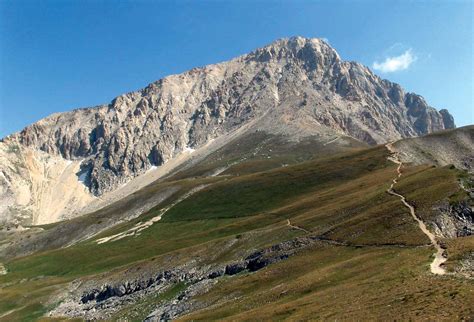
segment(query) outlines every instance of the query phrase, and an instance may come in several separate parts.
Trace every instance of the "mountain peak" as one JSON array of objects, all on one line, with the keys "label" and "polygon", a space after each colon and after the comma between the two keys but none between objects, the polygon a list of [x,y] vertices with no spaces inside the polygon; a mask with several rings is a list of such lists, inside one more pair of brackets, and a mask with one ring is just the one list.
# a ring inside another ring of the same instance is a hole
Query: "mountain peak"
[{"label": "mountain peak", "polygon": [[[278,40],[251,53],[226,62],[194,69],[178,75],[171,75],[151,84],[143,90],[120,95],[109,104],[57,114],[40,121],[4,139],[0,155],[4,172],[15,178],[18,174],[11,173],[9,166],[22,162],[14,152],[19,148],[41,154],[33,159],[48,160],[48,156],[63,160],[66,167],[68,161],[77,162],[73,177],[81,177],[81,182],[76,188],[85,187],[96,196],[112,191],[153,167],[159,167],[177,158],[191,147],[197,149],[220,137],[234,137],[250,131],[258,131],[296,141],[309,137],[317,137],[323,141],[328,137],[349,136],[365,143],[376,144],[429,133],[455,126],[448,111],[439,112],[430,106],[418,95],[405,93],[399,85],[381,79],[361,64],[342,61],[334,49],[321,39],[292,37]],[[4,184],[11,195],[17,194],[11,180]]]},{"label": "mountain peak", "polygon": [[296,59],[309,60],[316,59],[323,56],[330,57],[334,59],[340,60],[339,56],[335,49],[334,49],[323,40],[318,38],[307,38],[298,36],[287,38],[282,38],[252,52],[250,56],[256,57],[259,61],[266,61],[272,58],[280,60],[285,59],[298,58]]},{"label": "mountain peak", "polygon": [[272,42],[270,45],[274,44],[276,45],[290,47],[297,47],[302,48],[308,44],[311,45],[325,45],[331,47],[321,38],[311,38],[300,36],[292,36],[290,37],[286,37],[278,39]]}]

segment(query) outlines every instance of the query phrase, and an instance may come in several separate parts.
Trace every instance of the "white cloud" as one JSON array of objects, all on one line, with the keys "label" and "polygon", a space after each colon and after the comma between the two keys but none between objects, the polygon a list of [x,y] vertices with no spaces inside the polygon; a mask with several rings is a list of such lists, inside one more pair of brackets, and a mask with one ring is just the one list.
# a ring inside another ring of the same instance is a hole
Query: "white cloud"
[{"label": "white cloud", "polygon": [[412,54],[412,50],[408,49],[402,54],[398,56],[386,58],[384,62],[379,62],[375,61],[371,67],[376,70],[386,73],[404,70],[408,69],[411,64],[416,61],[417,57]]}]

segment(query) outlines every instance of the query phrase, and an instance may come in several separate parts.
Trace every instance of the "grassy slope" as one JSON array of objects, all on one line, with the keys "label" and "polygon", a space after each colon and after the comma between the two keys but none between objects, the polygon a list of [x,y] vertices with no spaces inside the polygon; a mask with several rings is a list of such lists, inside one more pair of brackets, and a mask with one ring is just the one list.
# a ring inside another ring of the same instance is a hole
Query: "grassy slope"
[{"label": "grassy slope", "polygon": [[[272,318],[296,320],[309,318],[316,319],[335,319],[340,320],[407,319],[451,320],[472,319],[474,315],[474,282],[458,277],[440,277],[429,274],[429,264],[433,250],[425,247],[417,248],[345,247],[325,245],[318,245],[288,261],[276,264],[254,274],[245,274],[236,279],[229,279],[208,293],[195,299],[209,304],[209,308],[184,316],[181,320],[206,320],[224,317],[231,320],[259,320]],[[463,174],[449,167],[439,168],[420,166],[404,169],[404,176],[395,189],[405,195],[416,208],[419,215],[425,220],[430,220],[434,214],[433,205],[444,199],[449,200],[459,194],[458,177]],[[379,206],[373,204],[377,209],[377,215],[357,208],[351,218],[370,216],[374,220],[380,219],[379,223],[370,224],[371,218],[362,224],[375,235],[387,225],[388,239],[394,242],[393,229],[397,229],[399,223],[386,221],[399,217],[398,211],[383,218],[378,216],[393,209],[385,202]],[[452,264],[460,255],[474,250],[473,240],[471,236],[447,241],[448,252]],[[343,223],[337,239],[351,240],[351,233],[354,229],[350,223],[356,219]],[[414,230],[409,237],[419,239]],[[385,239],[377,236],[378,245]]]},{"label": "grassy slope", "polygon": [[[90,278],[95,275],[112,270],[119,272],[131,266],[159,269],[170,257],[182,261],[199,256],[205,263],[220,262],[238,257],[252,249],[257,249],[302,234],[286,227],[286,219],[315,233],[333,239],[346,242],[355,247],[320,246],[257,273],[226,280],[204,297],[204,301],[217,302],[212,311],[199,312],[195,317],[214,318],[223,315],[235,318],[243,310],[249,317],[262,318],[277,314],[294,318],[309,315],[322,318],[350,317],[385,317],[397,311],[386,306],[401,307],[405,300],[396,303],[396,298],[407,297],[412,318],[418,313],[425,317],[433,316],[435,311],[432,303],[451,304],[449,297],[454,296],[457,305],[452,307],[453,313],[467,316],[473,288],[472,284],[452,278],[435,278],[426,273],[432,251],[428,247],[412,248],[428,242],[399,201],[385,192],[395,173],[395,166],[386,160],[387,152],[383,146],[321,159],[261,173],[226,177],[175,206],[158,222],[138,236],[100,245],[90,240],[68,248],[54,249],[4,262],[10,272],[5,276],[0,276],[0,314],[15,310],[5,317],[11,320],[35,318],[47,310],[50,297],[67,282],[83,277]],[[453,189],[458,174],[454,169],[419,167],[407,169],[406,185],[399,185],[416,202],[428,206],[440,198],[449,197],[451,190],[446,191],[447,185]],[[225,295],[249,289],[248,298],[226,304],[216,301]],[[153,216],[160,209],[154,209],[141,218],[106,231],[100,236],[107,236],[128,228],[139,220]],[[429,193],[420,193],[415,183],[429,179]],[[203,183],[206,179],[187,180],[185,187],[189,188]],[[237,243],[219,253],[220,246],[237,239]],[[357,309],[347,307],[347,298],[359,305]],[[273,278],[271,282],[264,283],[266,277]],[[219,254],[212,257],[205,255],[214,252]],[[288,290],[279,290],[288,283]],[[380,298],[380,290],[387,294]],[[261,304],[261,298],[268,302]]]},{"label": "grassy slope", "polygon": [[[12,273],[8,274],[12,278],[17,274],[25,274],[30,277],[37,275],[52,275],[57,274],[75,276],[84,273],[97,273],[123,263],[132,262],[137,259],[178,249],[194,238],[203,241],[260,227],[283,220],[277,216],[262,213],[271,210],[300,195],[318,189],[332,189],[341,183],[364,173],[370,173],[374,169],[372,154],[378,153],[374,149],[371,153],[361,153],[339,156],[337,160],[330,158],[319,162],[304,164],[259,174],[238,177],[221,182],[199,192],[172,208],[161,221],[145,231],[138,237],[124,239],[116,242],[99,245],[92,241],[85,242],[73,247],[43,252],[6,263]],[[114,234],[118,229],[103,232],[99,237]],[[143,218],[152,217],[159,209],[154,209]],[[385,165],[384,154],[379,153],[378,160]],[[120,227],[124,229],[135,224],[133,222]],[[64,264],[65,254],[72,259]],[[260,217],[248,219],[244,217],[256,215]],[[335,161],[340,163],[339,167],[334,166]],[[354,166],[349,167],[353,162]]]},{"label": "grassy slope", "polygon": [[168,178],[169,181],[180,179],[208,175],[217,169],[222,168],[227,168],[222,174],[232,175],[253,173],[281,167],[283,165],[289,165],[299,163],[310,160],[315,160],[325,158],[329,155],[333,155],[342,151],[354,151],[367,148],[366,144],[349,137],[341,137],[336,144],[324,144],[319,137],[310,137],[304,138],[299,141],[289,141],[285,136],[268,134],[264,132],[248,133],[228,143],[223,147],[206,157],[203,161],[196,164],[191,162],[175,173]]},{"label": "grassy slope", "polygon": [[[5,236],[0,231],[0,243],[7,244],[13,242],[14,246],[0,251],[0,259],[4,254],[7,258],[21,256],[28,253],[63,247],[73,241],[111,226],[126,217],[124,213],[128,210],[133,210],[150,201],[165,198],[164,202],[160,204],[158,209],[171,202],[187,191],[201,184],[211,183],[225,178],[222,177],[209,177],[209,174],[222,167],[227,168],[222,175],[239,175],[253,173],[280,167],[284,164],[293,164],[311,159],[318,159],[344,151],[355,151],[365,147],[363,143],[350,138],[341,138],[337,144],[323,145],[318,137],[310,137],[298,142],[289,142],[284,136],[272,135],[261,132],[253,132],[242,136],[228,143],[223,147],[207,156],[204,160],[189,163],[180,168],[173,174],[156,182],[109,206],[90,214],[62,222],[41,226],[47,231],[41,232],[31,230],[15,236]],[[154,216],[157,211],[153,211],[145,215],[141,219]],[[120,231],[126,225],[117,225],[116,230]],[[171,193],[172,197],[165,197]]]},{"label": "grassy slope", "polygon": [[303,319],[330,320],[453,320],[472,317],[472,305],[474,298],[472,282],[453,278],[440,278],[427,274],[428,251],[423,248],[355,248],[321,245],[317,245],[291,259],[268,267],[254,274],[247,274],[223,281],[208,293],[200,296],[196,300],[207,302],[210,308],[182,317],[183,320],[209,320],[225,318],[231,320],[254,320],[279,319],[299,320]]}]

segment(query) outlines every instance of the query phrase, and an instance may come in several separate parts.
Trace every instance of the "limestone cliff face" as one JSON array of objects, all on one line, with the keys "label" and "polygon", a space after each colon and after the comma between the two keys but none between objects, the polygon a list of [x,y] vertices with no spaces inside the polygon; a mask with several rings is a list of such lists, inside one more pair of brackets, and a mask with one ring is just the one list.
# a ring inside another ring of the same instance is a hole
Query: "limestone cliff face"
[{"label": "limestone cliff face", "polygon": [[454,127],[452,116],[445,110],[440,112],[429,106],[421,96],[405,92],[399,85],[383,80],[359,63],[343,61],[334,49],[322,40],[295,37],[281,40],[230,61],[191,70],[182,74],[169,76],[151,84],[142,90],[118,96],[109,104],[52,115],[4,139],[2,144],[16,144],[74,161],[82,161],[79,174],[85,178],[85,183],[93,194],[100,195],[116,187],[153,166],[159,166],[173,158],[186,148],[195,148],[222,134],[230,132],[252,121],[259,120],[254,126],[263,131],[286,134],[295,138],[325,132],[344,134],[372,144],[419,135]]}]

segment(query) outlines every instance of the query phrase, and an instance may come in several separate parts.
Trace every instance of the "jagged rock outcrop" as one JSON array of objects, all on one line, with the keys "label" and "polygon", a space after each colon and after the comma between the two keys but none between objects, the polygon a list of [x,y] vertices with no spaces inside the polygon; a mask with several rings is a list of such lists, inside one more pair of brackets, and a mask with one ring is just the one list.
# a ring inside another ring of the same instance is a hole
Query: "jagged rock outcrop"
[{"label": "jagged rock outcrop", "polygon": [[448,110],[444,109],[442,109],[439,111],[443,118],[443,123],[445,128],[448,129],[455,128],[456,126],[455,127],[454,117],[450,114]]},{"label": "jagged rock outcrop", "polygon": [[436,218],[434,222],[437,235],[441,236],[444,238],[454,238],[468,236],[472,235],[474,232],[474,213],[471,207],[465,202],[460,202],[450,205],[442,205],[439,209],[440,215]]},{"label": "jagged rock outcrop", "polygon": [[[383,80],[359,63],[343,61],[334,49],[322,40],[296,37],[281,40],[230,61],[191,70],[182,74],[169,76],[149,85],[144,89],[119,96],[109,104],[52,115],[2,140],[1,144],[10,147],[20,146],[25,149],[40,150],[48,154],[81,163],[77,174],[93,195],[98,196],[114,189],[153,166],[161,166],[188,148],[196,148],[223,134],[228,133],[254,121],[251,128],[289,136],[295,139],[302,136],[328,133],[348,135],[371,144],[429,133],[455,126],[452,117],[446,110],[440,112],[429,106],[421,96],[405,92],[399,85]],[[13,178],[18,174],[13,170],[2,166],[1,173]],[[9,190],[8,181],[2,180],[3,191]]]}]

